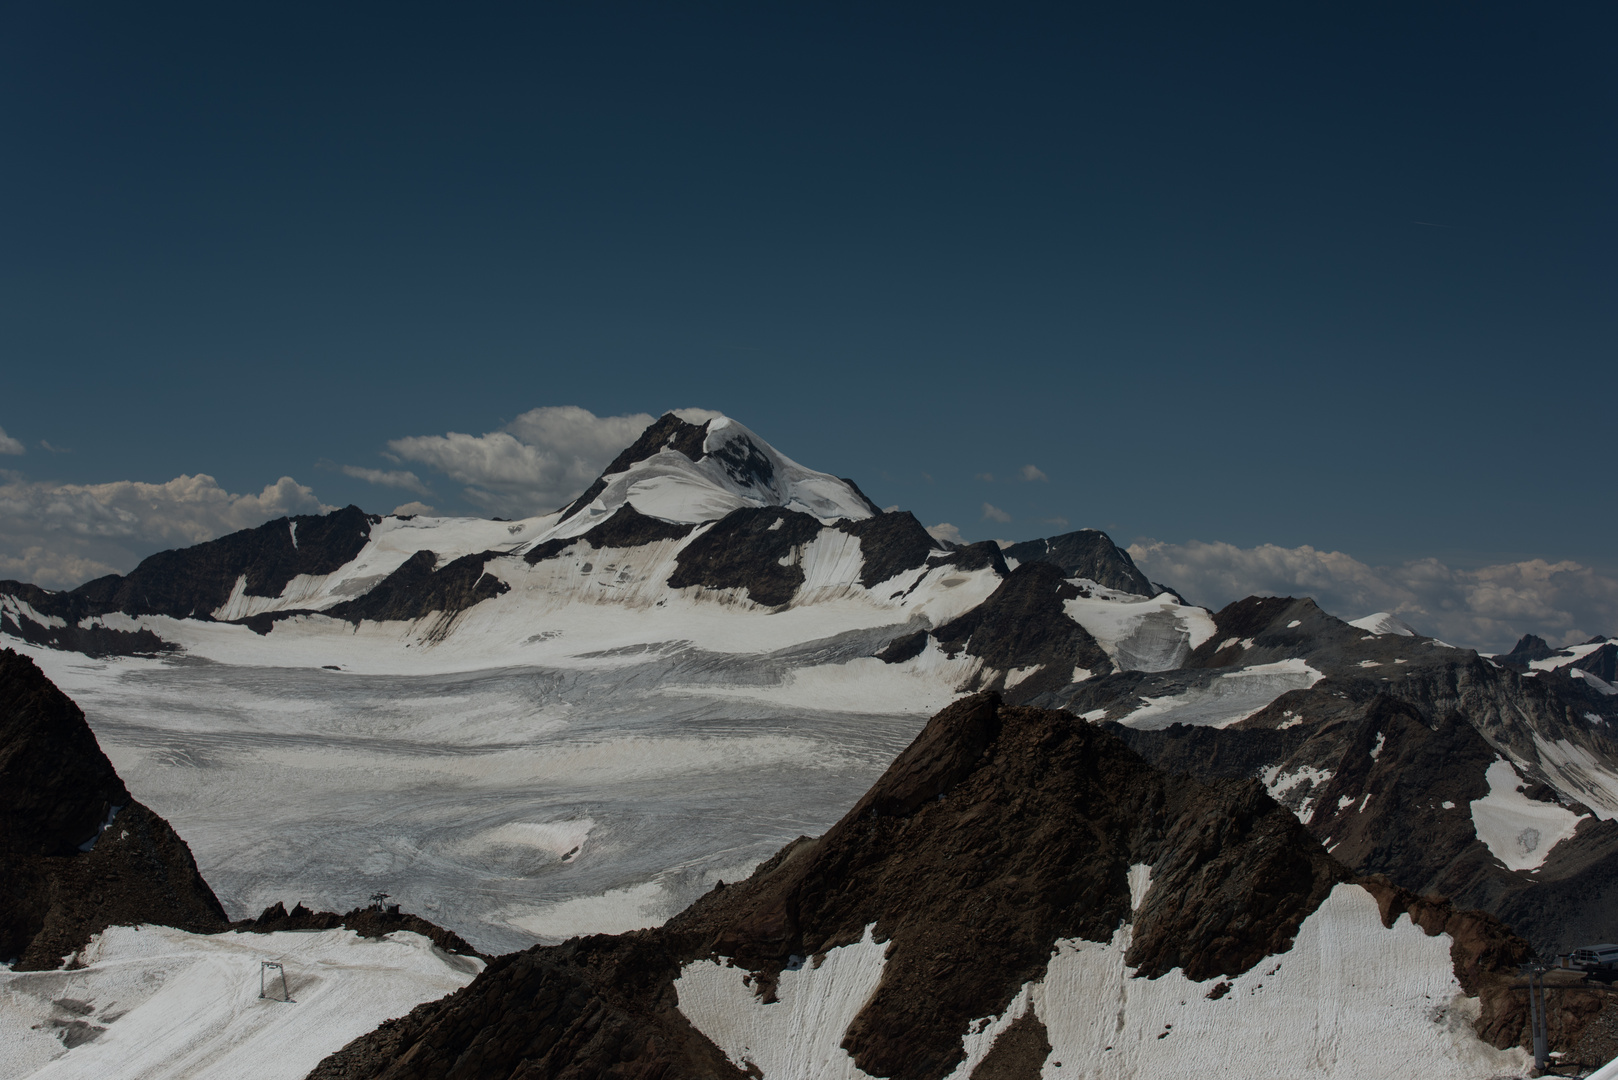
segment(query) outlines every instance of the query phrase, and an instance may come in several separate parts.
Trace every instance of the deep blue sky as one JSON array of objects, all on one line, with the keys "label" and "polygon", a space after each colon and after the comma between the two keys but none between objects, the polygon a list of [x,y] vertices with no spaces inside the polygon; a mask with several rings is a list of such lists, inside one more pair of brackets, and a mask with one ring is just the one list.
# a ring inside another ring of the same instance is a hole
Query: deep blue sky
[{"label": "deep blue sky", "polygon": [[[30,451],[1,461],[32,479],[91,482],[209,472],[232,491],[252,491],[288,472],[327,500],[385,510],[404,497],[316,467],[321,460],[376,466],[390,437],[493,429],[532,406],[576,404],[605,415],[699,405],[730,412],[804,464],[856,478],[872,497],[979,536],[1041,536],[1055,516],[1133,536],[1342,548],[1371,563],[1437,554],[1459,564],[1531,554],[1613,568],[1612,448],[1618,7],[1605,4],[965,5],[618,4],[405,6],[21,2],[0,8],[0,425]],[[986,483],[1032,462],[1049,483]],[[1010,525],[978,520],[984,500],[1013,515]]]}]

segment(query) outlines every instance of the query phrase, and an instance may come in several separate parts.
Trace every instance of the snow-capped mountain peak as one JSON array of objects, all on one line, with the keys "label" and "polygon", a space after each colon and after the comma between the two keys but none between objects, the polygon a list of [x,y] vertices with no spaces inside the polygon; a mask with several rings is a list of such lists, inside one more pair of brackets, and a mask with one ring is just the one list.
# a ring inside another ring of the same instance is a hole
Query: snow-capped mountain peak
[{"label": "snow-capped mountain peak", "polygon": [[561,511],[563,522],[582,514],[586,520],[599,520],[627,503],[646,516],[682,523],[713,521],[737,509],[773,506],[805,513],[827,522],[839,519],[864,520],[880,512],[853,482],[807,468],[790,459],[741,423],[717,413],[699,425],[672,411],[665,414],[614,460],[585,493]]}]

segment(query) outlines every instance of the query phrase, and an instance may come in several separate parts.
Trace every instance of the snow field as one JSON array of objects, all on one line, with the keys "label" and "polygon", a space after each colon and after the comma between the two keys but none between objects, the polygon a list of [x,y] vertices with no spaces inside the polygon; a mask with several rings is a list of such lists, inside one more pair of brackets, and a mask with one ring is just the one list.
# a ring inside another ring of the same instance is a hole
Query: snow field
[{"label": "snow field", "polygon": [[1219,676],[1203,687],[1193,687],[1177,695],[1160,698],[1141,697],[1145,704],[1118,720],[1123,725],[1143,730],[1157,730],[1178,723],[1222,728],[1254,714],[1289,690],[1309,688],[1325,676],[1301,659],[1293,658],[1271,663],[1246,667]]},{"label": "snow field", "polygon": [[[612,932],[659,924],[722,879],[737,880],[795,836],[822,833],[860,797],[927,721],[933,677],[867,659],[793,669],[802,660],[714,655],[683,647],[568,669],[525,667],[436,676],[372,676],[316,670],[145,660],[100,661],[69,653],[25,649],[84,710],[99,742],[135,796],[174,825],[232,918],[251,916],[277,901],[345,912],[378,890],[493,953],[590,932]],[[816,647],[807,659],[838,659],[838,648]],[[846,647],[857,655],[869,646],[857,639]]]},{"label": "snow field", "polygon": [[[1252,1080],[1418,1076],[1426,1080],[1474,1080],[1525,1073],[1531,1062],[1521,1050],[1498,1051],[1479,1040],[1470,1026],[1478,1014],[1477,1000],[1464,997],[1453,974],[1449,935],[1429,937],[1402,915],[1391,930],[1382,926],[1375,899],[1358,885],[1339,885],[1302,926],[1291,950],[1265,959],[1237,978],[1192,982],[1177,969],[1157,979],[1140,978],[1124,963],[1133,929],[1125,923],[1108,942],[1058,941],[1043,980],[1025,985],[1002,1015],[978,1019],[962,1039],[966,1058],[949,1080],[965,1080],[988,1052],[996,1036],[1030,1008],[1044,1024],[1053,1049],[1042,1067],[1045,1080],[1238,1076]],[[680,1010],[739,1066],[756,1065],[766,1080],[863,1077],[839,1046],[844,1030],[879,983],[884,952],[868,928],[864,941],[829,952],[820,968],[782,972],[776,1004],[763,1005],[743,981],[745,971],[708,960],[689,964],[676,984]],[[1132,868],[1131,885],[1137,908],[1150,886],[1149,870]]]},{"label": "snow field", "polygon": [[[1338,885],[1321,907],[1304,922],[1291,950],[1264,960],[1240,977],[1197,984],[1176,969],[1157,979],[1138,978],[1124,963],[1132,928],[1121,926],[1110,943],[1062,941],[1043,981],[1031,994],[1031,1005],[1045,1025],[1053,1048],[1042,1075],[1104,1078],[1238,1076],[1255,1080],[1337,1077],[1421,1076],[1425,1080],[1472,1080],[1526,1071],[1529,1059],[1520,1051],[1497,1051],[1477,1038],[1470,1026],[1479,1006],[1462,994],[1453,972],[1448,935],[1429,937],[1402,915],[1391,930],[1383,928],[1374,897],[1356,885]],[[1223,981],[1229,989],[1215,1000],[1208,996]]]},{"label": "snow field", "polygon": [[[238,1080],[299,1080],[324,1057],[389,1018],[463,987],[483,968],[482,960],[445,954],[420,935],[401,931],[373,941],[346,930],[196,935],[164,927],[113,927],[93,939],[80,958],[87,966],[80,970],[30,973],[0,972],[0,1030],[6,1034],[7,1052],[0,1056],[0,1080],[72,1080],[158,1080]],[[260,962],[281,961],[291,989],[292,1003],[260,998]],[[88,1024],[78,1032],[92,1037],[68,1050],[57,1036],[65,1017]]]},{"label": "snow field", "polygon": [[1349,621],[1348,625],[1364,630],[1373,635],[1419,636],[1413,627],[1388,612],[1378,612],[1356,620]]},{"label": "snow field", "polygon": [[688,964],[675,983],[679,1010],[739,1067],[756,1066],[767,1080],[855,1080],[866,1076],[840,1046],[845,1030],[875,990],[881,977],[888,945],[875,942],[871,925],[860,942],[829,951],[818,968],[809,962],[781,972],[776,992],[778,1001],[764,1006],[750,984],[746,970],[709,960]]},{"label": "snow field", "polygon": [[1599,820],[1611,820],[1618,816],[1618,773],[1600,762],[1586,749],[1565,739],[1549,740],[1535,732],[1534,738],[1540,765],[1547,775],[1560,781],[1556,786],[1561,792],[1572,795],[1591,810]]},{"label": "snow field", "polygon": [[1558,804],[1533,801],[1517,789],[1525,782],[1512,764],[1498,757],[1486,770],[1490,790],[1487,795],[1470,803],[1471,814],[1477,836],[1501,862],[1514,871],[1537,870],[1558,843],[1573,836],[1581,816]]},{"label": "snow field", "polygon": [[1187,656],[1217,632],[1211,616],[1204,609],[1180,604],[1168,592],[1149,599],[1100,589],[1087,582],[1096,595],[1068,599],[1063,605],[1065,613],[1092,635],[1120,670],[1163,671],[1179,666]]}]

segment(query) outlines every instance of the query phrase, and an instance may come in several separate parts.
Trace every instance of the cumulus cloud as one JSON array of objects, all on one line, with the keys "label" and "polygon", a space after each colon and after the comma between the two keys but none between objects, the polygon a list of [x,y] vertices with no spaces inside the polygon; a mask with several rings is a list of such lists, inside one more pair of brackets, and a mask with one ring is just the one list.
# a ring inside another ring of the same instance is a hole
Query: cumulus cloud
[{"label": "cumulus cloud", "polygon": [[0,486],[0,577],[29,581],[46,587],[66,588],[103,574],[128,571],[153,551],[198,543],[284,515],[330,511],[309,488],[286,476],[255,494],[232,494],[207,475],[181,476],[162,484],[127,481],[88,485],[30,481],[8,472]]},{"label": "cumulus cloud", "polygon": [[949,523],[942,523],[926,528],[926,532],[935,539],[954,544],[964,544],[965,542],[958,527]]},{"label": "cumulus cloud", "polygon": [[991,483],[995,480],[993,473],[985,471],[975,474],[975,479],[984,482]]},{"label": "cumulus cloud", "polygon": [[342,465],[339,471],[348,476],[382,486],[399,488],[423,495],[431,494],[430,490],[415,473],[407,470],[384,470],[348,465]]},{"label": "cumulus cloud", "polygon": [[1011,515],[985,501],[982,505],[982,519],[1002,523],[1011,522]]},{"label": "cumulus cloud", "polygon": [[412,501],[399,505],[393,509],[392,514],[396,516],[433,516],[436,512],[434,507],[418,501]]},{"label": "cumulus cloud", "polygon": [[1020,471],[1021,477],[1025,482],[1044,481],[1048,481],[1048,477],[1042,470],[1031,464],[1027,464],[1022,467]]},{"label": "cumulus cloud", "polygon": [[[392,456],[432,468],[464,486],[464,496],[480,508],[509,517],[522,517],[554,510],[582,492],[620,451],[632,443],[655,418],[645,413],[601,418],[576,405],[533,408],[499,430],[478,436],[454,432],[441,435],[404,437],[387,443]],[[675,411],[692,423],[719,415],[706,410],[685,409]]]},{"label": "cumulus cloud", "polygon": [[12,437],[8,436],[2,427],[0,427],[0,454],[9,455],[21,455],[25,453],[25,448],[22,442]]},{"label": "cumulus cloud", "polygon": [[1537,559],[1472,569],[1456,569],[1430,557],[1393,566],[1372,567],[1342,552],[1266,545],[1246,549],[1223,543],[1168,544],[1145,539],[1129,546],[1129,554],[1149,577],[1175,588],[1190,600],[1216,608],[1251,594],[1311,596],[1328,612],[1350,620],[1378,611],[1390,611],[1426,634],[1486,652],[1506,651],[1524,633],[1534,633],[1563,646],[1618,631],[1618,582],[1576,562]]}]

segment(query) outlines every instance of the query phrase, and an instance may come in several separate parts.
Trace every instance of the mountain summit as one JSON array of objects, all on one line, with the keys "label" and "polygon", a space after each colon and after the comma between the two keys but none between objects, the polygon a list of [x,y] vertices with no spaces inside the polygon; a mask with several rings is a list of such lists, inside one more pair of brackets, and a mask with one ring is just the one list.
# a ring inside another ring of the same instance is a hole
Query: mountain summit
[{"label": "mountain summit", "polygon": [[827,522],[839,519],[862,520],[882,512],[850,481],[805,468],[782,454],[745,426],[721,414],[696,425],[671,411],[655,422],[611,463],[590,488],[559,512],[564,522],[582,513],[590,522],[599,521],[627,503],[644,515],[668,521],[692,523],[715,520],[739,508],[774,506],[808,514]]}]

